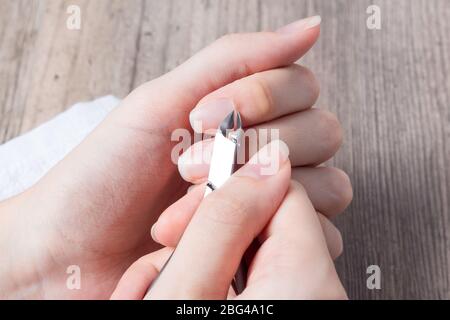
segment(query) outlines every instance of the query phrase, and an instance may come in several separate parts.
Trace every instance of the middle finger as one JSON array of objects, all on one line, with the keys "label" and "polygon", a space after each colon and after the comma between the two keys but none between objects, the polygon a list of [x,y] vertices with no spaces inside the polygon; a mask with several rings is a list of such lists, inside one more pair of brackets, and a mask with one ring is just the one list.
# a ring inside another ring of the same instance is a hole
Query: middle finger
[{"label": "middle finger", "polygon": [[[245,134],[249,139],[243,139],[243,144],[251,146],[246,154],[249,158],[260,148],[271,141],[271,138],[283,140],[289,148],[289,157],[293,167],[300,166],[316,165],[325,161],[332,157],[341,145],[342,139],[342,130],[336,117],[330,112],[314,108],[302,112],[298,112],[284,117],[255,126],[246,130]],[[207,139],[194,144],[185,151],[178,159],[178,168],[182,176],[185,180],[193,183],[197,183],[205,180],[208,174],[210,161],[213,149],[212,139]],[[273,136],[273,130],[277,130],[279,136]]]},{"label": "middle finger", "polygon": [[[190,117],[191,125],[196,131],[203,132],[209,129],[216,129],[225,116],[235,109],[240,112],[244,125],[249,126],[275,119],[281,116],[310,108],[315,102],[319,93],[319,85],[311,71],[304,67],[297,65],[260,72],[238,80],[215,91],[204,97],[191,112]],[[201,123],[201,128],[197,125]]]}]

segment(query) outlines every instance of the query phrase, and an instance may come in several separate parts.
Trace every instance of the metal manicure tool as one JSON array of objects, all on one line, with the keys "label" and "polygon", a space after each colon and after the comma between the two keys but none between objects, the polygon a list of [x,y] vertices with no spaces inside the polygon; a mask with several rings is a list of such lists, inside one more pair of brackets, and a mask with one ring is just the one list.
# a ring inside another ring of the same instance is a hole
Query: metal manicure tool
[{"label": "metal manicure tool", "polygon": [[236,169],[237,161],[237,153],[241,143],[242,131],[242,127],[241,118],[239,112],[236,112],[236,124],[235,121],[235,112],[233,111],[227,115],[218,128],[215,137],[213,148],[213,152],[210,164],[207,186],[205,193],[205,197],[211,192],[223,185],[228,178],[233,174]]},{"label": "metal manicure tool", "polygon": [[[237,157],[243,133],[241,118],[239,112],[232,111],[231,113],[227,115],[220,125],[215,136],[212,155],[210,164],[210,168],[204,196],[205,197],[210,193],[224,184],[229,177],[237,170]],[[247,267],[242,261],[232,281],[232,286],[236,293],[237,294],[241,293],[245,288],[247,272]],[[235,113],[236,115],[236,122],[235,119]]]},{"label": "metal manicure tool", "polygon": [[[214,139],[213,152],[211,159],[208,179],[204,196],[205,197],[213,191],[222,186],[226,181],[237,169],[237,159],[238,151],[241,145],[241,141],[243,134],[241,118],[239,112],[232,111],[231,113],[227,115],[218,128]],[[247,265],[242,261],[232,281],[232,286],[236,293],[239,294],[245,289],[247,273]],[[159,273],[161,274],[171,257],[168,260]],[[157,279],[155,279],[147,292],[149,291]]]}]

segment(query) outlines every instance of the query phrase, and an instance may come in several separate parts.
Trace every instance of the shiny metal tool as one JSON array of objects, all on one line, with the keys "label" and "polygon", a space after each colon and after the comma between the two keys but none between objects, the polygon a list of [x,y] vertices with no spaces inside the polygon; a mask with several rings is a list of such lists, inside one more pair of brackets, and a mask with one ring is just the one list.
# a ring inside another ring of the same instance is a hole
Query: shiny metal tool
[{"label": "shiny metal tool", "polygon": [[[237,158],[239,149],[241,145],[241,140],[243,135],[242,122],[239,112],[232,111],[231,113],[227,115],[218,128],[214,139],[213,152],[211,159],[208,179],[204,196],[205,197],[210,193],[223,185],[226,181],[237,169]],[[248,269],[245,263],[242,261],[232,282],[232,286],[237,295],[244,290],[246,283],[247,271]],[[171,257],[168,260],[159,273],[161,274]],[[147,292],[150,290],[157,280],[155,279]]]},{"label": "shiny metal tool", "polygon": [[[216,133],[213,148],[213,153],[211,158],[209,174],[204,197],[216,189],[222,186],[226,181],[237,169],[237,157],[243,134],[241,118],[239,112],[232,111],[231,113],[227,115],[220,125]],[[244,262],[242,261],[233,279],[232,286],[236,293],[237,294],[241,293],[245,288],[247,273],[247,268]]]},{"label": "shiny metal tool", "polygon": [[[232,111],[222,122],[217,130],[215,137],[213,148],[213,153],[211,159],[207,185],[205,193],[205,197],[211,192],[223,185],[228,178],[233,174],[236,169],[238,148],[240,147],[242,134],[243,133],[241,119],[239,112]],[[236,122],[235,119],[235,113],[236,115]]]}]

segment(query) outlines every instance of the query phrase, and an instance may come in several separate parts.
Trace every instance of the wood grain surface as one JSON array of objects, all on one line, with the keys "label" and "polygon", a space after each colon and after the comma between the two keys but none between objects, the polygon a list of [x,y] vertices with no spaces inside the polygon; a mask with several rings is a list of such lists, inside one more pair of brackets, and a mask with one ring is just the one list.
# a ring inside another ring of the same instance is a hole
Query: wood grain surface
[{"label": "wood grain surface", "polygon": [[[139,84],[163,74],[221,35],[232,32],[272,29],[305,16],[320,14],[323,20],[321,36],[317,44],[301,62],[313,70],[321,81],[322,90],[318,105],[337,113],[345,130],[345,144],[332,162],[350,175],[354,188],[354,200],[346,213],[336,221],[344,236],[345,252],[337,261],[338,271],[352,299],[373,299],[450,298],[450,237],[449,186],[450,34],[450,0],[380,0],[260,1],[254,0],[220,1],[156,0],[152,1],[62,0],[35,1],[0,0],[0,142],[6,141],[40,124],[76,102],[110,94],[122,97]],[[82,14],[81,30],[66,29],[67,7],[72,4],[80,5]],[[366,26],[366,7],[376,3],[381,9],[381,30],[369,30]],[[366,268],[374,264],[381,266],[381,290],[368,290]]]}]

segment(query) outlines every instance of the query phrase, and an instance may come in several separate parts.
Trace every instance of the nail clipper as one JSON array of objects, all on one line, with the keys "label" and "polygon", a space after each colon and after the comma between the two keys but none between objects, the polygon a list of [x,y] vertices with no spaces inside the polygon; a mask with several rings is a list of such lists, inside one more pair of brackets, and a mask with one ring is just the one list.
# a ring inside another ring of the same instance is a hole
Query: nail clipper
[{"label": "nail clipper", "polygon": [[[226,181],[237,169],[237,157],[243,134],[241,118],[239,112],[232,111],[231,113],[227,115],[218,128],[214,139],[213,152],[210,164],[210,168],[204,196],[205,197],[213,191],[222,186]],[[232,286],[236,293],[239,294],[245,289],[247,273],[247,265],[242,261],[233,279]],[[161,270],[160,274],[163,272],[164,268],[170,260],[170,257]],[[155,283],[157,279],[155,279],[147,292],[148,292]]]},{"label": "nail clipper", "polygon": [[[239,112],[232,111],[231,113],[227,115],[220,125],[215,136],[212,155],[210,164],[210,168],[204,196],[205,197],[210,193],[224,184],[229,177],[237,170],[237,157],[243,133],[241,118]],[[245,288],[247,274],[247,268],[244,262],[242,261],[234,277],[232,284],[233,288],[237,294],[241,293]],[[235,113],[236,115],[236,123],[235,120]]]}]

